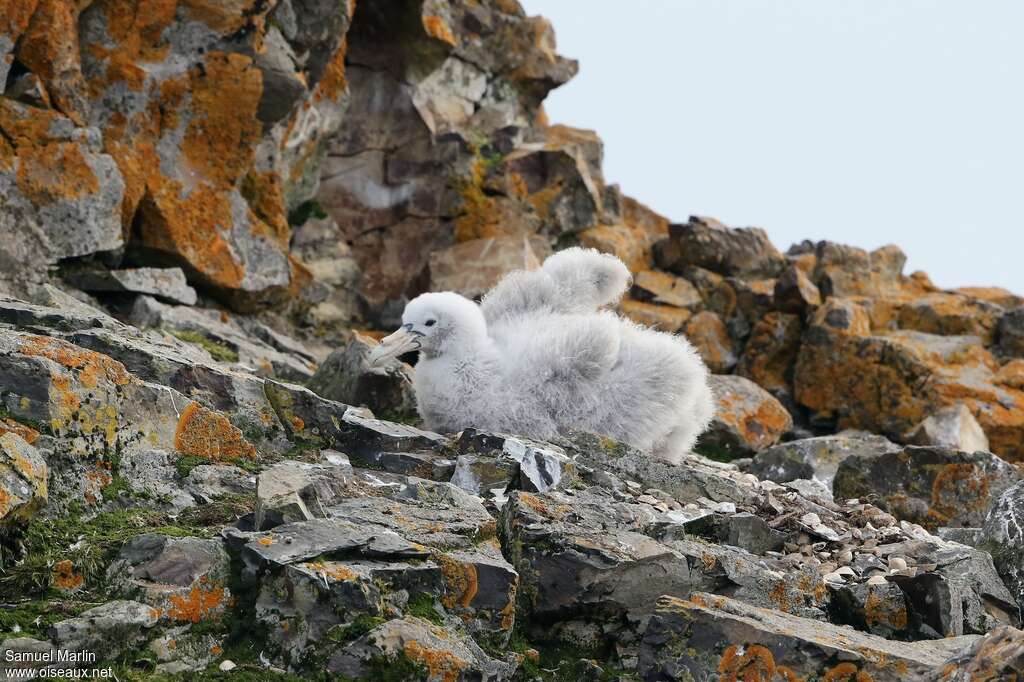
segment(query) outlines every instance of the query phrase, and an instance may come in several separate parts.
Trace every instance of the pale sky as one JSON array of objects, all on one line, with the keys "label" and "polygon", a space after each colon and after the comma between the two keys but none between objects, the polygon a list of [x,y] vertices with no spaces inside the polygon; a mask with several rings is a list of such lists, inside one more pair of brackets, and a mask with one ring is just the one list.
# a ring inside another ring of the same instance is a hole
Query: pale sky
[{"label": "pale sky", "polygon": [[1024,293],[1024,0],[520,0],[528,13],[545,15],[554,24],[560,54],[580,60],[578,77],[547,97],[546,110],[552,122],[596,130],[605,142],[605,179],[676,222],[692,214],[714,216],[731,226],[763,226],[781,251],[800,239],[830,239],[869,248],[896,242],[909,256],[907,272],[923,268],[939,286],[998,285]]}]

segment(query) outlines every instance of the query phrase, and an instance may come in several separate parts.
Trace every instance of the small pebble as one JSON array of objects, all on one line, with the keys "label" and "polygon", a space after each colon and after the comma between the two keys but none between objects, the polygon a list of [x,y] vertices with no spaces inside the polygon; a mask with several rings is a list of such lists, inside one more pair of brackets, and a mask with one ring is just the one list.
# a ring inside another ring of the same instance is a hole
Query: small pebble
[{"label": "small pebble", "polygon": [[872,575],[867,581],[867,585],[884,585],[888,582],[884,576],[880,575]]},{"label": "small pebble", "polygon": [[235,663],[228,659],[226,659],[219,664],[218,669],[223,672],[229,672],[237,667]]},{"label": "small pebble", "polygon": [[907,569],[907,562],[903,558],[897,557],[890,557],[888,561],[889,568],[892,570],[902,570]]}]

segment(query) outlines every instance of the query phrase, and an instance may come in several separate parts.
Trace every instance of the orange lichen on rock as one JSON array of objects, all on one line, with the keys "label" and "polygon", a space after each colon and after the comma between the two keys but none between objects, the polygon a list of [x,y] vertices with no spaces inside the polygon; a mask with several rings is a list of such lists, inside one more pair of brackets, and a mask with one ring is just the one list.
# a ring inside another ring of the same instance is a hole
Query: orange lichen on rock
[{"label": "orange lichen on rock", "polygon": [[902,630],[906,628],[908,620],[908,616],[905,604],[901,603],[894,605],[874,590],[870,590],[865,601],[864,612],[868,626],[885,625],[889,626],[896,630]]},{"label": "orange lichen on rock", "polygon": [[[106,380],[115,385],[122,386],[129,384],[133,379],[122,363],[106,355],[82,348],[56,338],[41,336],[27,336],[21,341],[18,350],[21,354],[32,357],[45,357],[65,367],[78,372],[78,379],[85,388],[96,388],[101,380]],[[58,383],[55,376],[53,382]]]},{"label": "orange lichen on rock", "polygon": [[288,249],[291,234],[291,230],[287,220],[283,184],[278,173],[250,171],[244,178],[241,187],[241,191],[255,215],[261,220],[254,226],[271,228],[265,234],[284,250]]},{"label": "orange lichen on rock", "polygon": [[337,102],[348,90],[345,61],[347,54],[347,37],[343,37],[333,55],[327,63],[314,91],[314,100],[319,101],[326,99]]},{"label": "orange lichen on rock", "polygon": [[947,464],[938,472],[933,481],[931,495],[931,507],[928,512],[938,525],[944,525],[950,518],[966,510],[984,510],[989,502],[989,491],[991,476],[974,464],[964,462]]},{"label": "orange lichen on rock", "polygon": [[455,46],[457,43],[454,35],[444,18],[438,15],[425,15],[422,20],[423,26],[428,35],[450,45]]},{"label": "orange lichen on rock", "polygon": [[187,198],[183,198],[180,183],[168,180],[157,184],[140,203],[140,240],[142,245],[181,257],[205,279],[213,285],[231,289],[239,287],[245,276],[245,268],[238,260],[224,235],[233,225],[230,202],[226,194],[205,183],[194,188]]},{"label": "orange lichen on rock", "polygon": [[463,562],[446,555],[438,555],[435,560],[440,564],[443,577],[447,588],[445,593],[441,598],[442,604],[448,609],[453,609],[456,605],[466,608],[470,607],[477,594],[479,587],[476,566],[468,562]]},{"label": "orange lichen on rock", "polygon": [[[253,21],[258,0],[179,0],[179,4],[186,10],[187,16],[191,19],[202,23],[220,35],[225,36],[238,31]],[[265,12],[273,7],[275,3],[265,3],[259,2]]]},{"label": "orange lichen on rock", "polygon": [[85,576],[80,572],[75,571],[72,560],[62,560],[55,563],[51,570],[50,582],[51,586],[67,593],[73,593],[78,591],[85,583]]},{"label": "orange lichen on rock", "polygon": [[262,76],[249,57],[234,53],[210,52],[201,67],[195,67],[189,73],[189,87],[192,115],[182,145],[184,158],[191,168],[205,178],[217,184],[232,185],[252,164],[255,144],[259,141],[262,127],[256,115],[262,92]]},{"label": "orange lichen on rock", "polygon": [[39,432],[28,426],[8,418],[0,419],[0,437],[6,433],[14,433],[31,445],[39,438]]},{"label": "orange lichen on rock", "polygon": [[857,665],[851,662],[843,662],[825,671],[821,678],[821,682],[873,682],[873,677],[867,672],[859,669]]},{"label": "orange lichen on rock", "polygon": [[344,565],[336,562],[327,562],[318,561],[314,562],[306,562],[301,565],[306,568],[317,573],[339,582],[356,580],[360,578],[360,574]]},{"label": "orange lichen on rock", "polygon": [[257,455],[256,448],[246,440],[240,429],[231,424],[223,414],[210,410],[193,401],[184,409],[178,422],[175,437],[175,448],[183,454],[197,456],[221,462],[242,459],[255,459]]},{"label": "orange lichen on rock", "polygon": [[425,665],[430,680],[440,680],[440,682],[457,682],[461,677],[462,672],[470,664],[450,651],[432,649],[415,640],[409,640],[404,643],[403,652],[406,658],[411,662]]},{"label": "orange lichen on rock", "polygon": [[776,673],[776,664],[773,655],[769,649],[758,644],[742,645],[733,644],[726,648],[721,657],[718,668],[719,678],[722,682],[771,682]]},{"label": "orange lichen on rock", "polygon": [[28,69],[42,80],[50,96],[57,108],[80,126],[85,125],[87,115],[84,96],[86,89],[79,58],[80,53],[77,26],[77,7],[69,0],[39,0],[38,5],[26,31],[19,42],[18,58]]},{"label": "orange lichen on rock", "polygon": [[170,605],[167,611],[168,617],[177,621],[197,623],[223,610],[226,605],[225,590],[222,586],[214,584],[207,585],[199,584],[192,587],[186,595],[172,595],[169,600]]},{"label": "orange lichen on rock", "polygon": [[18,148],[18,155],[21,160],[17,175],[18,186],[22,193],[35,204],[44,205],[63,200],[71,200],[100,191],[99,182],[92,168],[86,160],[78,143],[67,142],[32,146],[26,146]]}]

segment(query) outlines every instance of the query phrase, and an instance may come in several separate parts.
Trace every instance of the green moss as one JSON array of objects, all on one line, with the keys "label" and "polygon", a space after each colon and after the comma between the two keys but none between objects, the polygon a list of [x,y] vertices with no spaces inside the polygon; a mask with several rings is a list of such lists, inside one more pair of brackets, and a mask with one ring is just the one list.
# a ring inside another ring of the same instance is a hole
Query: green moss
[{"label": "green moss", "polygon": [[314,200],[310,200],[301,204],[290,212],[288,216],[288,220],[289,224],[295,227],[300,226],[311,218],[322,219],[327,218],[328,214],[319,203]]},{"label": "green moss", "polygon": [[58,597],[49,594],[48,597],[4,605],[0,610],[0,632],[9,633],[17,630],[20,636],[25,636],[46,639],[48,627],[56,622],[75,616],[88,609],[99,605],[99,602],[89,602]]},{"label": "green moss", "polygon": [[327,633],[327,637],[333,642],[340,644],[348,643],[357,639],[368,633],[386,621],[384,618],[362,614],[349,624],[333,628]]},{"label": "green moss", "polygon": [[197,331],[189,330],[169,329],[168,332],[180,340],[200,347],[204,349],[216,360],[223,362],[233,363],[238,361],[239,357],[237,351],[225,344],[214,340]]},{"label": "green moss", "polygon": [[85,576],[83,598],[99,595],[107,566],[126,541],[140,534],[153,532],[179,537],[190,536],[212,537],[216,532],[210,528],[186,525],[181,519],[173,520],[166,514],[151,510],[124,509],[100,513],[86,520],[80,509],[74,508],[67,516],[53,519],[34,518],[27,525],[4,528],[0,537],[0,594],[38,597],[46,594],[50,587],[52,566],[60,560],[70,560],[76,571]]},{"label": "green moss", "polygon": [[13,414],[6,408],[4,399],[8,395],[12,395],[10,392],[0,391],[0,421],[7,419],[17,422],[34,430],[42,434],[51,434],[51,431],[46,424],[32,420],[23,416]]},{"label": "green moss", "polygon": [[408,614],[422,618],[431,622],[437,625],[444,625],[443,619],[436,609],[434,599],[429,593],[422,593],[410,599],[406,610]]}]

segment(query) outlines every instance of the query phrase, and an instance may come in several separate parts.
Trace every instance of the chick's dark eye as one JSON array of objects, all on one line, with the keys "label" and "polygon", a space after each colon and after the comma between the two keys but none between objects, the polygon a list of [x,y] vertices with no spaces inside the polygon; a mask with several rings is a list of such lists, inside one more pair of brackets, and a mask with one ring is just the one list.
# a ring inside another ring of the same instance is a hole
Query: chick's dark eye
[{"label": "chick's dark eye", "polygon": [[428,327],[432,326],[436,324],[436,320],[434,319],[429,319],[425,322],[425,326],[429,326]]}]

